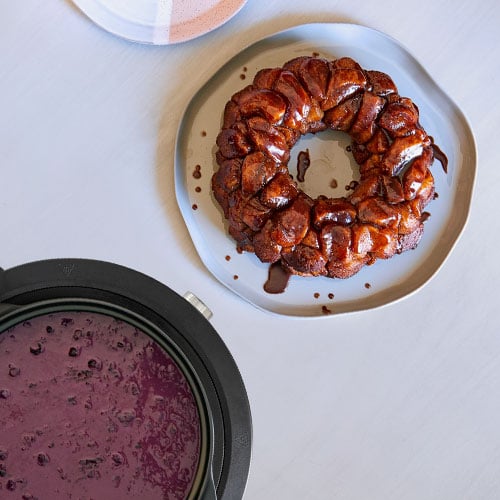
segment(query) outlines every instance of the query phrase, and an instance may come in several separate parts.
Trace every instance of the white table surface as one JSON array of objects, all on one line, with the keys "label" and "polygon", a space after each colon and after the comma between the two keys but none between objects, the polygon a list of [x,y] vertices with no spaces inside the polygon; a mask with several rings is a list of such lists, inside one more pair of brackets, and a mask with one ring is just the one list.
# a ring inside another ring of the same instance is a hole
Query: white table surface
[{"label": "white table surface", "polygon": [[[500,192],[499,101],[500,4],[495,0],[478,2],[422,0],[418,2],[309,0],[305,2],[250,0],[238,15],[222,27],[196,40],[168,47],[143,46],[118,39],[92,24],[69,0],[0,1],[0,202],[1,266],[6,268],[37,259],[81,256],[115,262],[149,274],[181,293],[192,289],[214,312],[212,323],[231,350],[246,383],[253,416],[253,456],[245,498],[249,500],[300,499],[373,500],[491,500],[500,498],[500,330],[498,326],[500,228],[496,203]],[[477,179],[469,222],[463,235],[441,271],[419,292],[402,301],[380,309],[344,316],[330,316],[311,321],[274,316],[251,307],[215,280],[201,263],[178,210],[173,187],[173,152],[178,122],[193,93],[229,58],[257,39],[294,25],[315,22],[355,22],[383,31],[403,43],[466,114],[475,134],[479,156]]]}]

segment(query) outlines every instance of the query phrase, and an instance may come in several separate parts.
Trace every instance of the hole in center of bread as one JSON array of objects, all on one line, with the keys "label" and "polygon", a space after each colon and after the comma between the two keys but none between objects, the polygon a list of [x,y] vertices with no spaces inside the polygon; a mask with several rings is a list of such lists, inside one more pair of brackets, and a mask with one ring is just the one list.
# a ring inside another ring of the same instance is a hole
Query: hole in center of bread
[{"label": "hole in center of bread", "polygon": [[[288,166],[289,172],[297,182],[299,188],[313,198],[323,195],[329,198],[337,198],[347,196],[350,192],[350,187],[353,181],[358,182],[360,177],[359,168],[349,150],[351,142],[349,135],[343,132],[327,130],[313,134],[309,134],[302,136],[292,149]],[[301,183],[298,169],[298,158],[302,151],[302,157],[310,158],[310,164],[303,175],[304,179]]]}]

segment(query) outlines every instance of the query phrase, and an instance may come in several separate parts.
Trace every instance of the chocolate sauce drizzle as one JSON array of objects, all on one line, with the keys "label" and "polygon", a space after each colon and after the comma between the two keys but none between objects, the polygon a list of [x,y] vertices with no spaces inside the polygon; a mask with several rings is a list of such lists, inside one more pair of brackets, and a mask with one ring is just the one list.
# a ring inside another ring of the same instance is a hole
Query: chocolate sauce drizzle
[{"label": "chocolate sauce drizzle", "polygon": [[309,149],[306,149],[306,151],[300,151],[297,158],[297,180],[300,182],[304,182],[305,178],[305,174],[310,165],[310,160]]}]

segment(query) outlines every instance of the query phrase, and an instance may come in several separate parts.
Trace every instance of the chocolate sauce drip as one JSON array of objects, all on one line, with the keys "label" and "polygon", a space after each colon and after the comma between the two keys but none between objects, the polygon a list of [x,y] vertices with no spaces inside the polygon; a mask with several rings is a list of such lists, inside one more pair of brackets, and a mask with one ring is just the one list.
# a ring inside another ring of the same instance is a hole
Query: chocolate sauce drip
[{"label": "chocolate sauce drip", "polygon": [[268,278],[266,282],[263,287],[266,292],[272,294],[278,294],[284,292],[288,284],[290,276],[290,273],[283,268],[280,261],[278,261],[270,265],[268,274]]},{"label": "chocolate sauce drip", "polygon": [[445,173],[447,173],[448,169],[448,159],[446,155],[437,145],[432,142],[431,146],[433,150],[434,156],[437,160],[439,160]]},{"label": "chocolate sauce drip", "polygon": [[306,149],[306,151],[300,151],[297,158],[297,180],[300,182],[304,182],[305,178],[305,174],[310,165],[310,160],[309,149]]}]

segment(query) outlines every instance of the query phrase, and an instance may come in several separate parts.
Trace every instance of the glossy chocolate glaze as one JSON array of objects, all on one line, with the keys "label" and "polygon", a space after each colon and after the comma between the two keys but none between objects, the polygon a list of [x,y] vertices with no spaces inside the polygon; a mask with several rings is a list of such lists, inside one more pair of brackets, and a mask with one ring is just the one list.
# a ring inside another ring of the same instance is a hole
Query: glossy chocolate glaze
[{"label": "glossy chocolate glaze", "polygon": [[45,498],[50,499],[87,498],[123,499],[127,498],[162,499],[183,499],[189,492],[198,467],[200,452],[200,418],[194,396],[186,378],[172,358],[146,334],[127,323],[102,314],[83,312],[63,312],[35,317],[0,334],[0,486],[0,497],[5,497],[7,491],[15,491],[18,495],[11,498]]}]

